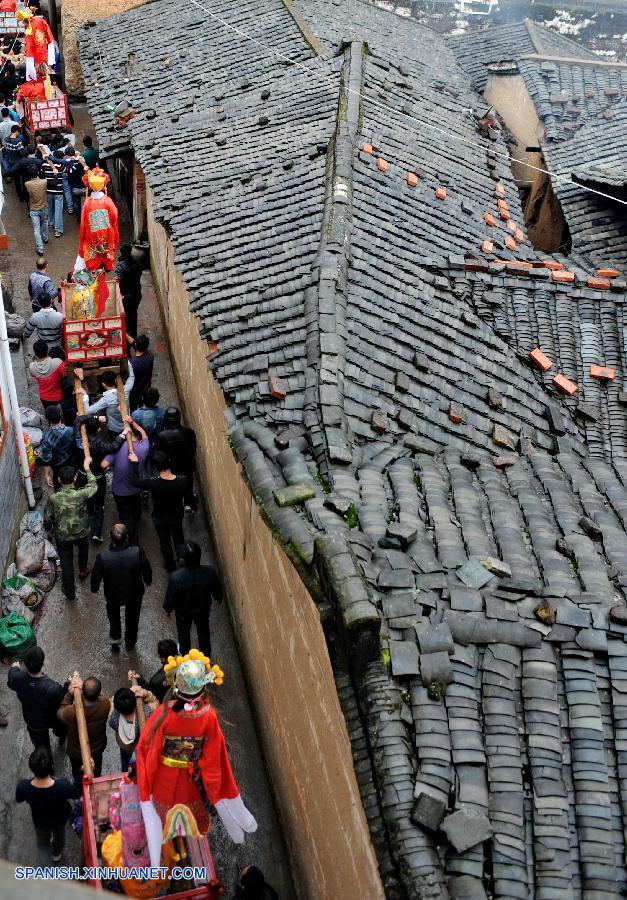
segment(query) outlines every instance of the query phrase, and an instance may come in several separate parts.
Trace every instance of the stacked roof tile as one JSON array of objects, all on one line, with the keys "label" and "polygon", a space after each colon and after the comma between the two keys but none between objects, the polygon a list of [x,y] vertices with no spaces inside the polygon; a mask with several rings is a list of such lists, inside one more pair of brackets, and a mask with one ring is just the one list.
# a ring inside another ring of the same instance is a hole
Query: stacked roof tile
[{"label": "stacked roof tile", "polygon": [[[251,485],[301,573],[331,611],[350,660],[334,659],[363,801],[389,898],[549,898],[619,896],[627,889],[623,810],[627,809],[626,674],[627,502],[622,383],[625,368],[624,283],[618,275],[597,277],[583,254],[572,267],[537,256],[525,238],[520,205],[501,136],[481,137],[468,110],[482,104],[436,34],[357,0],[301,3],[293,16],[280,0],[204,0],[205,7],[238,27],[201,21],[199,8],[158,0],[85,30],[80,43],[88,96],[103,148],[132,147],[153,192],[156,217],[167,227],[214,374],[227,396],[229,435]],[[111,107],[126,98],[137,112],[123,131],[114,131]],[[528,356],[536,348],[551,360],[546,374]],[[321,55],[302,37],[307,23],[317,34]],[[591,376],[590,366],[615,369],[612,381]],[[558,376],[577,385],[572,399],[553,381]],[[182,167],[183,153],[203,164]]]}]

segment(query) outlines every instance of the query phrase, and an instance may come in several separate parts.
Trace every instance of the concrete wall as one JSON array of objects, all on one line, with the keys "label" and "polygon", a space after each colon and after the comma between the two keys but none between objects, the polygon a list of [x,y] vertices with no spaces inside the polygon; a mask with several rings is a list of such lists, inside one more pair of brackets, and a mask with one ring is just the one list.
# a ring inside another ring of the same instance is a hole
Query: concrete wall
[{"label": "concrete wall", "polygon": [[146,0],[62,0],[61,11],[61,50],[63,62],[66,90],[69,95],[76,98],[83,97],[85,92],[84,81],[80,64],[77,40],[77,31],[86,21],[96,21],[115,14],[120,13],[142,4]]},{"label": "concrete wall", "polygon": [[208,345],[199,337],[197,320],[190,314],[187,294],[176,268],[174,251],[163,228],[154,222],[149,192],[147,216],[153,274],[168,329],[173,363],[187,421],[198,435],[198,468],[222,574],[226,583],[235,631],[256,710],[260,736],[290,855],[299,898],[314,900],[377,900],[384,896],[355,777],[350,746],[317,609],[297,573],[263,521],[227,442],[224,417],[225,401],[218,384],[207,368]]}]

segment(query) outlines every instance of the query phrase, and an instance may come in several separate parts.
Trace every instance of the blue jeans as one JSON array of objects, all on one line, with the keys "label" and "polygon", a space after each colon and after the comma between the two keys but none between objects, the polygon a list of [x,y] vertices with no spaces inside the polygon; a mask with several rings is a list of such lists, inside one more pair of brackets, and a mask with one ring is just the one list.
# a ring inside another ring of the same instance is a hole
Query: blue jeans
[{"label": "blue jeans", "polygon": [[31,210],[30,212],[36,248],[36,252],[42,255],[44,250],[44,244],[48,239],[48,210]]},{"label": "blue jeans", "polygon": [[63,232],[63,194],[56,194],[48,193],[48,223],[50,228],[54,227],[55,233],[62,234]]},{"label": "blue jeans", "polygon": [[65,201],[66,206],[68,210],[74,210],[74,200],[71,188],[70,187],[67,176],[64,175],[62,178],[63,182],[63,190]]}]

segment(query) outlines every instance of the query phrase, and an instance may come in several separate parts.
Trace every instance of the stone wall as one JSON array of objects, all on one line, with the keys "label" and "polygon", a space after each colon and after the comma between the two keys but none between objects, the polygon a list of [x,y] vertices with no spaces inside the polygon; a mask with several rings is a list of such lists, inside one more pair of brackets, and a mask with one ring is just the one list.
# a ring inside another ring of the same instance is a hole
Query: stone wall
[{"label": "stone wall", "polygon": [[77,40],[77,31],[85,22],[96,21],[140,5],[146,0],[62,0],[61,11],[61,49],[64,68],[64,74],[67,93],[72,97],[77,98],[83,97],[85,92],[84,80],[80,64]]},{"label": "stone wall", "polygon": [[168,329],[172,358],[187,421],[198,433],[199,473],[221,571],[227,586],[232,619],[257,716],[258,728],[286,839],[299,898],[314,900],[377,900],[384,896],[354,773],[350,746],[317,609],[298,575],[262,519],[229,446],[224,421],[225,398],[207,366],[208,345],[198,335],[198,322],[190,313],[186,291],[175,266],[174,251],[163,228],[154,221],[148,193],[148,226],[153,274]]}]

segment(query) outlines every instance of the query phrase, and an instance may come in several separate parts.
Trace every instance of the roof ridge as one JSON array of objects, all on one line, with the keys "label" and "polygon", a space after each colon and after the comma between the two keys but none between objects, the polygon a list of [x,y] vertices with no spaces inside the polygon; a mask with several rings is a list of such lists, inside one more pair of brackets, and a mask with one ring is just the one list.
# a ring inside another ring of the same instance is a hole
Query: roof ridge
[{"label": "roof ridge", "polygon": [[347,419],[344,413],[343,379],[341,371],[346,358],[345,315],[347,301],[345,289],[349,267],[352,208],[352,157],[359,127],[363,53],[362,44],[352,41],[349,46],[345,46],[335,131],[330,141],[320,248],[316,258],[318,284],[306,292],[305,309],[307,324],[307,385],[305,393],[305,408],[311,418],[309,425],[319,424],[321,433],[319,442],[311,429],[313,449],[318,464],[327,471],[331,462],[348,464],[352,461],[351,438]]}]

